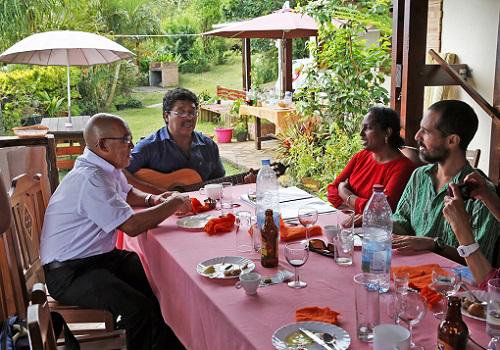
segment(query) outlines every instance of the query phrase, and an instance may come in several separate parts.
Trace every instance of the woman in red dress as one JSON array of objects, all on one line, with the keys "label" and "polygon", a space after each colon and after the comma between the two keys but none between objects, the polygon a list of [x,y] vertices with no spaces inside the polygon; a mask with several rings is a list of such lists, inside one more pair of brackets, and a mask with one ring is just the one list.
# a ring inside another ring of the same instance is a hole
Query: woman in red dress
[{"label": "woman in red dress", "polygon": [[354,210],[357,215],[357,226],[361,223],[360,218],[364,208],[372,194],[372,186],[377,183],[384,186],[386,196],[391,207],[394,211],[410,176],[417,165],[402,154],[399,148],[403,146],[404,142],[400,135],[400,120],[398,114],[390,108],[380,107],[372,107],[364,118],[360,134],[363,146],[363,150],[355,154],[333,183],[328,186],[328,200],[337,208],[349,208]]}]

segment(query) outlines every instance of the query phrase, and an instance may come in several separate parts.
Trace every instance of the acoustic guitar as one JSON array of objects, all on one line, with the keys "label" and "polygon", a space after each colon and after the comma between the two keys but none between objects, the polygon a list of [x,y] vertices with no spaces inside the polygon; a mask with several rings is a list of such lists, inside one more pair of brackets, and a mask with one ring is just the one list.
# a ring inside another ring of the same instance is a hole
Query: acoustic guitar
[{"label": "acoustic guitar", "polygon": [[[208,184],[220,183],[225,182],[230,182],[234,185],[246,183],[245,178],[248,174],[252,173],[256,175],[257,171],[252,169],[248,172],[233,175],[209,180],[203,181],[201,177],[197,171],[189,168],[185,168],[174,171],[170,173],[162,173],[151,169],[143,168],[134,173],[134,176],[143,181],[162,188],[165,188],[171,191],[187,192],[196,191]],[[272,163],[271,165],[277,176],[283,175],[287,167],[280,163]]]}]

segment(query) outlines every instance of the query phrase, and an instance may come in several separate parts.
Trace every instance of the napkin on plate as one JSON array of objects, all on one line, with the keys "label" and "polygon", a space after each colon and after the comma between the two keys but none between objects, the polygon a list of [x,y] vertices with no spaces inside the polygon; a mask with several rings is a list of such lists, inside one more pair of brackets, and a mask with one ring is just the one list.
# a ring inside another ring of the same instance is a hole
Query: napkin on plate
[{"label": "napkin on plate", "polygon": [[210,219],[204,227],[204,231],[210,235],[214,235],[220,233],[224,233],[232,231],[235,221],[235,215],[229,213],[225,215],[220,217]]},{"label": "napkin on plate", "polygon": [[[307,238],[306,237],[306,228],[297,226],[289,226],[285,224],[282,218],[280,220],[280,240],[286,242],[303,239]],[[322,228],[316,225],[309,228],[308,233],[309,237],[315,236],[322,235]]]},{"label": "napkin on plate", "polygon": [[295,317],[297,322],[306,321],[315,321],[328,323],[333,324],[337,324],[337,316],[341,314],[327,307],[323,308],[314,306],[309,306],[311,307],[306,307],[297,309],[295,313]]}]

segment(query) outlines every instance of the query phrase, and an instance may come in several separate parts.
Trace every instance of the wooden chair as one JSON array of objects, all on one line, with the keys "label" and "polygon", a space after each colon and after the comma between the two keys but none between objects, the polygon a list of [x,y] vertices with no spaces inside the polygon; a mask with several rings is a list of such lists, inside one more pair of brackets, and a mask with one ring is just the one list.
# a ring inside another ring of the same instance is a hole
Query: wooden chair
[{"label": "wooden chair", "polygon": [[477,168],[478,165],[481,152],[481,150],[479,149],[476,149],[472,150],[467,150],[466,153],[466,158],[472,167]]},{"label": "wooden chair", "polygon": [[400,148],[401,153],[413,162],[419,166],[426,164],[421,160],[419,156],[419,152],[417,148],[408,146],[404,146]]},{"label": "wooden chair", "polygon": [[[48,196],[43,192],[40,181],[40,175],[35,175],[32,179],[24,174],[13,179],[11,189],[9,193],[12,211],[14,232],[16,233],[10,240],[14,252],[10,258],[11,274],[15,275],[13,279],[22,281],[20,286],[16,287],[16,293],[18,297],[17,308],[21,316],[25,317],[27,306],[29,302],[29,295],[35,283],[45,282],[44,272],[39,255],[39,248],[43,221],[48,200]],[[88,309],[75,306],[63,305],[49,297],[49,307],[61,313],[68,323],[105,323],[105,330],[93,328],[78,331],[79,333],[110,332],[114,330],[114,317],[108,310]]]},{"label": "wooden chair", "polygon": [[[27,327],[28,325],[31,348],[35,350],[47,350],[64,349],[64,340],[56,340],[53,327],[49,304],[47,301],[45,287],[42,283],[38,283],[33,286],[32,296],[31,299],[32,303],[27,310]],[[126,349],[126,339],[124,330],[120,330],[109,333],[78,336],[77,339],[82,350],[89,349]]]}]

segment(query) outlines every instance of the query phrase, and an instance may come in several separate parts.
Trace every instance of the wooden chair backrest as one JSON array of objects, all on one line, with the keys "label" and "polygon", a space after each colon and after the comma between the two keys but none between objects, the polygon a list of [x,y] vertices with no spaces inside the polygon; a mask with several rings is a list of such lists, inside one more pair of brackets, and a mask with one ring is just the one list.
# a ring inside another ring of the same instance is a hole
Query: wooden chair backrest
[{"label": "wooden chair backrest", "polygon": [[28,306],[27,313],[27,326],[28,326],[31,349],[42,350],[57,350],[57,344],[53,329],[49,306],[47,302],[43,304],[35,304]]},{"label": "wooden chair backrest", "polygon": [[246,92],[242,90],[227,88],[217,85],[216,90],[216,96],[224,98],[228,100],[236,100],[240,99],[244,100],[246,97]]},{"label": "wooden chair backrest", "polygon": [[35,283],[45,281],[43,269],[40,259],[39,252],[40,241],[44,216],[48,201],[48,197],[44,192],[41,185],[39,173],[31,178],[24,174],[13,179],[11,188],[9,194],[11,205],[13,221],[13,226],[15,234],[13,240],[15,247],[17,266],[11,266],[16,270],[11,273],[18,273],[22,282],[24,288],[23,295],[25,299],[25,306],[29,301],[29,295],[32,288]]},{"label": "wooden chair backrest", "polygon": [[466,158],[472,167],[477,168],[478,165],[481,152],[481,150],[479,149],[476,149],[472,150],[467,150],[466,153]]}]

